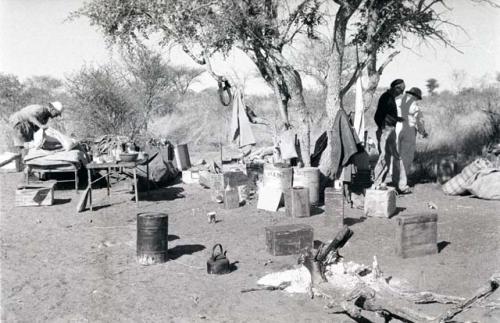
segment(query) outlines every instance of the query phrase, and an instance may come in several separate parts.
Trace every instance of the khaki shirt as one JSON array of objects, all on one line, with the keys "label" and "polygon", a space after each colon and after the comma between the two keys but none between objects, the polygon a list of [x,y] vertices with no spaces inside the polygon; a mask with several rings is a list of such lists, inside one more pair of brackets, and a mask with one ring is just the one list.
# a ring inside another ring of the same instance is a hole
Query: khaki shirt
[{"label": "khaki shirt", "polygon": [[39,105],[29,105],[11,115],[9,121],[13,127],[14,126],[19,123],[28,122],[38,127],[42,125],[46,125],[49,119],[52,116],[49,108],[45,106]]},{"label": "khaki shirt", "polygon": [[412,101],[411,104],[409,98],[412,95],[409,94],[404,94],[401,99],[395,100],[398,108],[398,115],[404,119],[403,123],[403,127],[410,127],[415,128],[421,134],[425,134],[425,126],[421,109],[417,101]]}]

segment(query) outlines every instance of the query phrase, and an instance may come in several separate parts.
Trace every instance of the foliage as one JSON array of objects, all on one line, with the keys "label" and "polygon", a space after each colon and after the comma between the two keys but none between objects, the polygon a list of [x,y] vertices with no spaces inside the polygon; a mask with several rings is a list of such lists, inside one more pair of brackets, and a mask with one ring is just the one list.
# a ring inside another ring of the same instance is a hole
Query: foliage
[{"label": "foliage", "polygon": [[25,97],[25,87],[19,80],[16,75],[6,74],[0,73],[0,116],[3,121],[7,123],[9,116],[27,101]]},{"label": "foliage", "polygon": [[[314,28],[322,21],[319,13],[320,1],[314,0],[302,1],[295,7],[292,1],[281,2],[265,0],[245,0],[229,1],[195,0],[191,1],[179,0],[164,1],[160,0],[102,0],[87,2],[81,9],[74,13],[73,17],[88,16],[92,24],[99,26],[110,41],[133,47],[140,37],[148,40],[152,34],[161,34],[162,41],[166,44],[172,41],[188,45],[195,44],[211,52],[218,51],[226,53],[234,46],[252,46],[251,42],[260,41],[262,46],[282,47],[287,43],[298,33],[304,33],[314,36]],[[282,40],[278,43],[271,42],[280,36]]]},{"label": "foliage", "polygon": [[451,156],[458,164],[459,168],[462,168],[482,154],[485,149],[491,144],[500,143],[500,88],[490,85],[485,87],[455,94],[447,91],[425,98],[422,103],[424,116],[429,135],[429,139],[418,139],[417,144],[417,152],[414,163],[421,177],[430,179],[434,175],[432,171],[433,163],[438,162],[440,158]]},{"label": "foliage", "polygon": [[123,77],[127,82],[127,85],[131,92],[130,99],[132,104],[139,114],[136,116],[141,118],[142,127],[147,131],[147,124],[150,117],[156,113],[164,113],[172,111],[174,102],[173,96],[170,94],[174,92],[174,78],[171,67],[163,60],[160,54],[143,48],[140,48],[135,51],[126,53],[122,56],[125,63],[125,70],[122,71]]},{"label": "foliage", "polygon": [[[292,1],[248,0],[222,1],[200,0],[189,1],[183,0],[162,1],[130,0],[121,1],[111,0],[87,2],[74,16],[88,16],[92,23],[100,27],[109,40],[127,47],[133,47],[154,34],[159,35],[162,44],[174,42],[182,45],[184,50],[199,64],[209,64],[207,60],[215,51],[227,54],[232,48],[239,48],[253,60],[262,76],[274,90],[278,101],[284,102],[282,107],[284,122],[289,122],[286,111],[289,98],[293,97],[303,103],[302,84],[298,75],[282,53],[284,46],[289,45],[298,34],[304,34],[314,38],[314,28],[321,23],[320,0],[306,0],[296,3]],[[193,51],[201,49],[201,56]],[[215,78],[220,78],[211,71]],[[300,108],[303,113],[306,107]]]},{"label": "foliage", "polygon": [[92,137],[106,134],[129,135],[132,137],[138,133],[140,127],[136,113],[131,103],[128,89],[124,80],[120,76],[115,67],[111,66],[103,66],[98,68],[92,67],[84,67],[67,81],[68,90],[74,101],[72,103],[73,106],[74,120],[79,123],[76,126],[80,135],[84,137]]},{"label": "foliage", "polygon": [[166,62],[159,53],[151,51],[145,48],[139,47],[132,51],[123,52],[124,65],[112,64],[95,67],[90,66],[84,67],[68,79],[67,88],[72,100],[71,105],[72,119],[77,123],[73,126],[80,137],[93,137],[106,134],[126,135],[135,138],[148,136],[150,120],[173,112],[183,99],[189,87],[200,73],[199,69],[187,69],[175,67]]},{"label": "foliage", "polygon": [[[351,43],[363,46],[369,41],[373,42],[371,47],[377,51],[395,47],[399,39],[403,38],[410,34],[417,35],[423,39],[432,38],[442,40],[446,40],[446,36],[436,23],[442,21],[440,15],[433,6],[440,1],[428,1],[392,0],[388,1],[374,0],[364,1],[359,10],[359,21],[355,23],[356,27],[356,32]],[[368,22],[376,13],[378,23],[375,31],[369,31],[370,25]]]}]

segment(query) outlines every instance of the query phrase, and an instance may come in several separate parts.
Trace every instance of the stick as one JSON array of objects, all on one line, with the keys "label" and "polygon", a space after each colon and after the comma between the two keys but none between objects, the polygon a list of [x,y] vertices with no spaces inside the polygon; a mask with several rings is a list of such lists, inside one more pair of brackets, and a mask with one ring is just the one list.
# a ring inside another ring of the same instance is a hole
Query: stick
[{"label": "stick", "polygon": [[334,302],[330,302],[326,307],[334,309],[334,313],[341,313],[340,307],[341,308],[352,317],[362,319],[362,310],[373,312],[376,312],[386,317],[396,318],[404,322],[423,322],[430,321],[434,318],[416,312],[411,309],[393,304],[391,301],[377,296],[376,292],[372,289],[361,283],[342,301],[338,303]]},{"label": "stick", "polygon": [[446,304],[459,304],[465,300],[465,299],[461,297],[445,295],[424,291],[425,292],[407,293],[402,293],[401,296],[411,299],[414,303],[419,304],[437,303]]},{"label": "stick", "polygon": [[266,286],[254,288],[250,288],[241,290],[241,293],[243,293],[255,291],[266,291],[264,290],[270,291],[279,290],[283,290],[290,286],[291,284],[291,282],[283,282],[277,286]]},{"label": "stick", "polygon": [[450,320],[458,314],[470,308],[473,304],[479,300],[487,297],[493,293],[500,285],[500,273],[495,273],[489,280],[487,284],[476,291],[474,295],[457,306],[449,310],[445,313],[438,317],[437,322],[446,322]]}]

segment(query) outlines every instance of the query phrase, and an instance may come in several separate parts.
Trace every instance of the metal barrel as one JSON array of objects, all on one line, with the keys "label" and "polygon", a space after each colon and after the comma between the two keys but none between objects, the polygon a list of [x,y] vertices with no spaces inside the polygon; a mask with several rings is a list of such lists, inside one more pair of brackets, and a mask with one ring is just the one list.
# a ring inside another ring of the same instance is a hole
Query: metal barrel
[{"label": "metal barrel", "polygon": [[176,165],[179,170],[186,170],[190,168],[191,168],[190,158],[189,156],[188,145],[186,144],[182,144],[180,145],[176,145],[174,149]]},{"label": "metal barrel", "polygon": [[264,187],[272,187],[283,192],[288,189],[292,187],[292,172],[293,172],[291,167],[280,167],[280,165],[266,164],[264,166],[263,179],[263,183]]},{"label": "metal barrel", "polygon": [[163,213],[151,212],[137,213],[137,261],[143,265],[148,265],[162,263],[168,261],[168,215]]},{"label": "metal barrel", "polygon": [[302,168],[294,168],[293,181],[293,187],[307,187],[309,190],[309,199],[311,205],[319,205],[319,185],[320,173],[318,168],[314,167],[304,167]]}]

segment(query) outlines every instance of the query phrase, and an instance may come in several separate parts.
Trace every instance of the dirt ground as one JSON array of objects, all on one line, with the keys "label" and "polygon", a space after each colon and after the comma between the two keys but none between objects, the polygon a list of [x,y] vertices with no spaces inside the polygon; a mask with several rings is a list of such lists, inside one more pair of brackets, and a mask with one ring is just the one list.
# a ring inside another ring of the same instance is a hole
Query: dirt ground
[{"label": "dirt ground", "polygon": [[[320,212],[309,218],[286,218],[284,212],[257,211],[255,199],[239,209],[225,210],[211,201],[209,191],[197,185],[178,184],[152,192],[149,197],[143,195],[137,208],[125,184],[114,187],[111,198],[107,198],[105,189],[94,190],[94,194],[99,210],[76,213],[76,205],[80,196],[69,190],[55,190],[56,205],[44,207],[14,207],[14,191],[23,174],[0,174],[1,192],[1,322],[353,322],[348,316],[329,314],[324,307],[326,301],[319,298],[311,299],[306,295],[292,295],[278,291],[240,292],[243,288],[255,287],[257,280],[265,274],[289,268],[296,264],[297,256],[273,257],[266,252],[264,227],[277,224],[306,223],[314,227],[314,239],[323,241],[332,239],[336,233],[330,217]],[[387,275],[407,281],[422,290],[467,297],[486,282],[493,273],[500,271],[500,202],[463,197],[447,197],[435,183],[415,186],[413,194],[397,197],[400,214],[428,210],[427,201],[437,205],[439,254],[402,260],[394,254],[396,219],[361,218],[362,210],[346,209],[346,221],[355,234],[341,252],[345,259],[369,265],[376,254],[382,271]],[[142,266],[136,262],[136,213],[145,211],[166,212],[169,216],[169,261],[160,265]],[[237,270],[227,275],[218,276],[206,274],[206,262],[214,243],[221,243],[231,261],[236,263]],[[500,322],[500,311],[484,304],[456,317],[458,321]],[[451,307],[446,305],[420,305],[414,308],[434,316]],[[209,224],[203,212],[217,211],[218,224]],[[488,298],[488,303],[500,303],[498,291]]]}]

